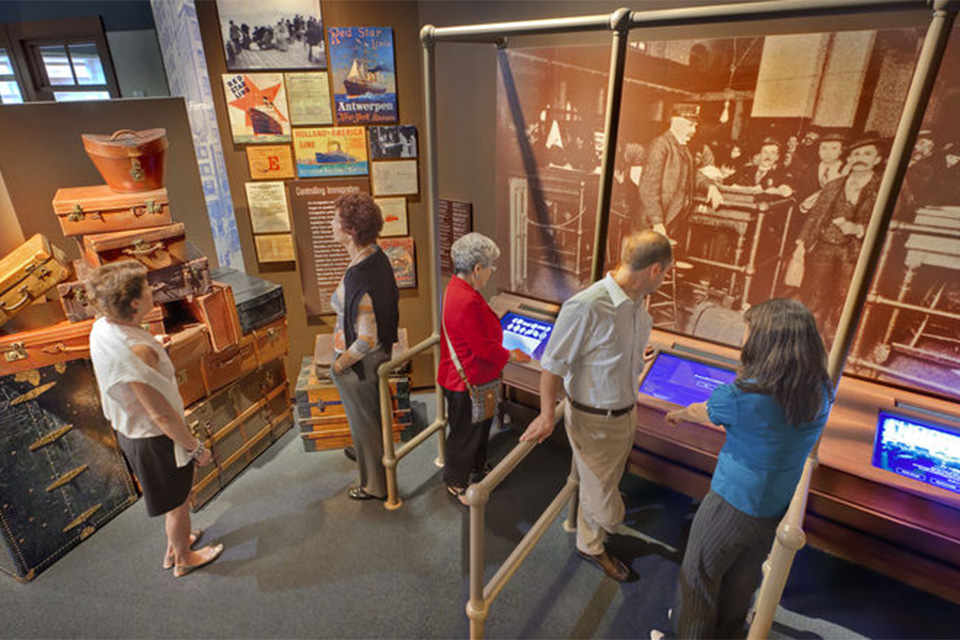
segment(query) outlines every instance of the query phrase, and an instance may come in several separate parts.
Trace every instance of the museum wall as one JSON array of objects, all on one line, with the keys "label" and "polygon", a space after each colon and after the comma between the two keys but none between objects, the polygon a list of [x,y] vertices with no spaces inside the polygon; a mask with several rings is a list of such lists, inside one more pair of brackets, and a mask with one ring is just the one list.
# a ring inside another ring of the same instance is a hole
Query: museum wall
[{"label": "museum wall", "polygon": [[[246,270],[251,275],[267,279],[282,285],[286,299],[291,347],[286,362],[288,377],[296,380],[302,357],[313,353],[315,335],[332,332],[335,319],[334,315],[307,316],[299,262],[275,265],[258,262],[244,184],[250,181],[250,172],[244,145],[235,144],[231,132],[221,76],[228,71],[216,3],[210,0],[199,0],[196,5],[208,70],[213,86],[215,105]],[[413,124],[420,130],[422,126],[422,111],[418,7],[415,2],[330,2],[323,0],[321,4],[324,31],[329,44],[329,28],[340,26],[369,26],[392,27],[394,38],[399,124]],[[429,336],[432,324],[430,313],[429,262],[427,256],[427,226],[422,199],[424,184],[421,152],[420,195],[406,196],[410,236],[414,239],[416,251],[417,288],[401,289],[400,324],[408,329],[409,343],[413,345]],[[428,355],[414,359],[412,380],[415,387],[433,386],[433,357]],[[288,186],[296,181],[287,179]]]}]

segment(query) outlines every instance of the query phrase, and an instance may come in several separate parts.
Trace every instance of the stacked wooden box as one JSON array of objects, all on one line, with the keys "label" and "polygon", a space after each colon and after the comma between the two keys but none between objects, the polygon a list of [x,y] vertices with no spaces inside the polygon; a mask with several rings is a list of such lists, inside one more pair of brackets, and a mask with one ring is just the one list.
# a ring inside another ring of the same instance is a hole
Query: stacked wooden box
[{"label": "stacked wooden box", "polygon": [[[295,390],[296,418],[305,451],[317,451],[342,448],[352,444],[348,422],[337,390],[324,368],[317,366],[312,355],[303,358]],[[412,412],[410,406],[410,375],[395,375],[390,378],[391,401],[393,412],[392,428],[394,442],[399,441],[404,430],[412,425]]]}]

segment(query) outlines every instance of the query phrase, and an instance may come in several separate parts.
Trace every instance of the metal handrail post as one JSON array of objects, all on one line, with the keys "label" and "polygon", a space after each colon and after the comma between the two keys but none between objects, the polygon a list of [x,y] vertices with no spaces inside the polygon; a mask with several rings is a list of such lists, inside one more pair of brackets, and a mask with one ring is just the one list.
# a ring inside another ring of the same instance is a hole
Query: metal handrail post
[{"label": "metal handrail post", "polygon": [[[889,156],[852,280],[844,305],[838,330],[829,355],[828,370],[835,387],[839,381],[876,266],[882,252],[883,240],[889,226],[915,141],[929,100],[958,9],[957,0],[934,0],[933,5],[933,18],[927,31]],[[806,543],[802,528],[812,471],[817,464],[818,440],[809,456],[789,509],[779,527],[769,560],[769,566],[758,594],[755,615],[747,638],[768,638],[777,606],[781,598],[795,554]]]},{"label": "metal handrail post", "polygon": [[593,253],[591,268],[591,280],[595,282],[603,277],[605,266],[604,261],[609,223],[609,214],[623,90],[623,81],[629,32],[630,13],[628,9],[622,8],[610,15],[609,26],[613,31],[605,117],[603,150],[601,160],[600,182],[596,212]]},{"label": "metal handrail post", "polygon": [[489,500],[489,493],[484,486],[473,485],[468,490],[467,497],[470,513],[470,525],[469,529],[470,541],[470,597],[466,606],[466,612],[470,621],[470,640],[480,640],[484,637],[485,623],[489,610],[488,604],[484,597],[485,516],[486,505]]}]

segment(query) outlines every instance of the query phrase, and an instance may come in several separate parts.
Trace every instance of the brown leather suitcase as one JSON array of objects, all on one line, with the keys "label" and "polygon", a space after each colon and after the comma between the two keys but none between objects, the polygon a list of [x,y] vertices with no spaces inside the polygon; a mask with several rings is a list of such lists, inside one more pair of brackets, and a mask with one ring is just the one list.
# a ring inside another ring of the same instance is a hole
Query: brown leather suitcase
[{"label": "brown leather suitcase", "polygon": [[169,335],[169,341],[165,344],[165,348],[175,367],[178,387],[185,406],[189,406],[206,396],[206,389],[203,382],[202,369],[203,356],[210,352],[210,343],[206,328],[202,324],[189,327],[185,327],[175,333]]},{"label": "brown leather suitcase", "polygon": [[119,130],[110,135],[96,134],[81,134],[84,148],[99,172],[111,189],[120,192],[136,192],[153,190],[163,187],[165,167],[165,153],[168,146],[165,129],[157,128],[137,131],[126,129]]},{"label": "brown leather suitcase", "polygon": [[0,568],[22,581],[31,580],[137,500],[137,490],[118,446],[113,430],[103,415],[98,389],[90,362],[82,358],[0,377]]},{"label": "brown leather suitcase", "polygon": [[61,282],[67,279],[71,273],[71,267],[64,253],[53,246],[45,236],[37,234],[0,260],[0,325]]},{"label": "brown leather suitcase", "polygon": [[184,224],[175,223],[170,225],[126,231],[87,235],[83,236],[84,253],[83,257],[88,266],[93,267],[125,259],[133,259],[142,263],[150,270],[166,268],[188,262]]},{"label": "brown leather suitcase", "polygon": [[0,376],[37,369],[51,365],[89,357],[89,335],[94,319],[73,324],[65,319],[47,326],[0,336]]},{"label": "brown leather suitcase", "polygon": [[221,352],[207,354],[203,359],[203,378],[207,393],[211,394],[257,368],[258,364],[252,333],[242,337],[238,344]]},{"label": "brown leather suitcase", "polygon": [[53,200],[53,207],[64,235],[71,236],[112,232],[169,225],[171,221],[169,200],[166,188],[136,193],[117,193],[105,185],[59,188]]},{"label": "brown leather suitcase", "polygon": [[285,356],[289,350],[289,341],[286,316],[252,331],[256,351],[257,359],[261,366],[271,361]]},{"label": "brown leather suitcase", "polygon": [[175,318],[178,313],[186,315],[190,322],[201,323],[207,327],[212,351],[218,353],[238,344],[242,335],[240,323],[230,286],[221,283],[213,282],[209,293],[182,301],[170,307],[171,316]]},{"label": "brown leather suitcase", "polygon": [[214,464],[196,468],[194,483],[194,509],[201,507],[247,466],[273,441],[292,426],[292,409],[290,404],[289,387],[282,362],[277,360],[255,370],[188,409],[185,418],[186,424],[197,437],[202,439],[214,454]]}]

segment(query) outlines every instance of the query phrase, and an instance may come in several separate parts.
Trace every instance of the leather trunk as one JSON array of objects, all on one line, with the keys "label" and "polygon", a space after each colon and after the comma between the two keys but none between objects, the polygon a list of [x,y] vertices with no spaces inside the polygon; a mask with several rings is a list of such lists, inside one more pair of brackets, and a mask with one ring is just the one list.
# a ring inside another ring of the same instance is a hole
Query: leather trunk
[{"label": "leather trunk", "polygon": [[239,271],[224,266],[211,271],[211,276],[214,281],[230,285],[235,300],[242,331],[246,334],[275,320],[286,315],[286,310],[282,287],[272,282],[251,276]]},{"label": "leather trunk", "polygon": [[203,439],[214,455],[214,462],[204,467],[196,467],[193,493],[195,510],[203,506],[255,459],[264,450],[292,426],[292,408],[290,404],[289,387],[282,361],[276,360],[252,372],[190,408],[186,411],[186,424],[197,437]]},{"label": "leather trunk", "polygon": [[188,261],[184,226],[181,222],[164,226],[83,236],[83,257],[88,266],[95,267],[109,263],[127,259],[134,259],[145,265],[149,271],[183,264]]},{"label": "leather trunk", "polygon": [[184,405],[188,407],[206,396],[206,388],[204,384],[202,372],[203,357],[210,352],[210,343],[206,328],[200,325],[185,327],[176,333],[169,334],[170,341],[164,346],[175,367],[178,386]]},{"label": "leather trunk", "polygon": [[71,273],[71,267],[64,253],[52,245],[46,237],[40,234],[36,234],[12,252],[0,260],[0,326],[55,286],[69,277]]},{"label": "leather trunk", "polygon": [[172,223],[168,195],[165,188],[136,193],[117,193],[105,185],[88,186],[58,189],[53,200],[53,207],[64,235],[69,236],[115,232],[168,225]]},{"label": "leather trunk", "polygon": [[253,336],[257,359],[261,365],[284,356],[289,352],[289,341],[286,317],[282,317],[253,331]]},{"label": "leather trunk", "polygon": [[89,357],[89,335],[94,320],[88,320],[78,323],[72,323],[66,320],[59,321],[43,327],[4,335],[0,335],[0,376],[3,376]]},{"label": "leather trunk", "polygon": [[20,580],[29,581],[137,500],[137,490],[116,441],[115,434],[103,416],[91,363],[84,358],[0,377],[0,540],[0,568]]},{"label": "leather trunk", "polygon": [[169,315],[168,326],[173,326],[177,323],[202,323],[207,328],[212,351],[218,353],[238,344],[242,335],[236,308],[230,287],[221,283],[214,282],[209,293],[168,305]]},{"label": "leather trunk", "polygon": [[219,389],[224,387],[257,368],[258,364],[253,335],[244,335],[238,344],[219,353],[211,353],[203,357],[202,368],[204,383],[208,394],[211,394]]}]

